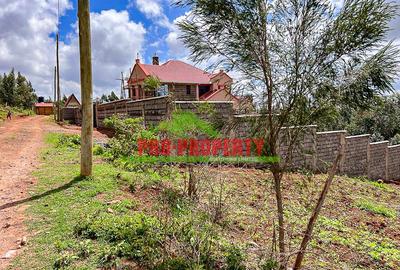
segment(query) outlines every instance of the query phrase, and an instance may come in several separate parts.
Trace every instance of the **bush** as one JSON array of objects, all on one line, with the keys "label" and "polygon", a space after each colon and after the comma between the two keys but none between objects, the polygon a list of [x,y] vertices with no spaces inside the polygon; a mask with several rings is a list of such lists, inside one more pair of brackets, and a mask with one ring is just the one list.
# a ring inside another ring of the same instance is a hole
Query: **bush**
[{"label": "bush", "polygon": [[201,119],[193,112],[176,111],[172,113],[172,118],[161,122],[156,129],[156,131],[163,133],[173,138],[188,138],[200,136],[206,136],[212,138],[217,137],[218,133],[209,122],[205,121]]},{"label": "bush", "polygon": [[391,140],[390,138],[390,144],[393,145],[400,145],[400,133],[396,134]]},{"label": "bush", "polygon": [[113,116],[104,120],[104,123],[107,128],[112,128],[115,132],[115,137],[109,140],[109,145],[110,147],[108,151],[111,153],[112,160],[122,156],[129,156],[134,154],[137,149],[137,141],[140,139],[154,139],[157,137],[150,130],[146,130],[142,124],[143,119],[139,118],[130,118],[122,119],[117,116],[113,115]]},{"label": "bush", "polygon": [[93,150],[93,154],[96,155],[103,155],[105,151],[103,147],[99,145],[94,145]]},{"label": "bush", "polygon": [[114,246],[117,250],[113,249],[112,256],[103,256],[103,261],[109,261],[110,258],[118,256],[136,260],[146,265],[151,265],[157,262],[161,256],[160,252],[162,239],[161,231],[159,227],[159,223],[157,219],[144,214],[124,215],[118,216],[108,213],[103,213],[94,217],[90,217],[76,225],[74,229],[74,233],[79,236],[86,238],[95,239],[108,242]]},{"label": "bush", "polygon": [[79,135],[64,134],[60,134],[57,141],[56,147],[62,147],[77,148],[79,147],[81,143],[81,139]]},{"label": "bush", "polygon": [[227,265],[226,270],[244,270],[246,269],[243,263],[244,259],[244,257],[242,251],[237,247],[233,246],[229,248],[226,257],[226,263]]}]

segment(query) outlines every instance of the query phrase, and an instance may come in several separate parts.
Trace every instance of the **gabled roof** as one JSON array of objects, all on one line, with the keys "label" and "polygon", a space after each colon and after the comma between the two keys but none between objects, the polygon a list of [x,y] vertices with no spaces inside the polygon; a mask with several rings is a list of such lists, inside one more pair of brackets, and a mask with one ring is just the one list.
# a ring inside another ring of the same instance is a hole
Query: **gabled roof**
[{"label": "gabled roof", "polygon": [[66,101],[64,105],[64,107],[67,107],[72,100],[76,101],[79,105],[79,106],[81,105],[79,101],[75,96],[74,94],[71,94]]},{"label": "gabled roof", "polygon": [[165,63],[161,65],[154,65],[138,63],[137,65],[142,69],[146,76],[155,76],[159,78],[161,82],[166,83],[182,83],[205,84],[211,84],[210,80],[214,74],[209,73],[184,62],[176,60],[170,60]]}]

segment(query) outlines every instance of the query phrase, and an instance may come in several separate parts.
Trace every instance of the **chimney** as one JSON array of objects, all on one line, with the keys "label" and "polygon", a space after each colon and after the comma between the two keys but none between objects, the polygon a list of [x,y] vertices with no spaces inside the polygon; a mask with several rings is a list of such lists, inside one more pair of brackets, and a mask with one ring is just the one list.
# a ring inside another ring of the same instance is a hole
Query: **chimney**
[{"label": "chimney", "polygon": [[136,61],[135,59],[136,64],[139,64],[140,62],[139,53],[137,53]]},{"label": "chimney", "polygon": [[155,54],[152,59],[152,64],[155,65],[159,65],[159,57]]}]

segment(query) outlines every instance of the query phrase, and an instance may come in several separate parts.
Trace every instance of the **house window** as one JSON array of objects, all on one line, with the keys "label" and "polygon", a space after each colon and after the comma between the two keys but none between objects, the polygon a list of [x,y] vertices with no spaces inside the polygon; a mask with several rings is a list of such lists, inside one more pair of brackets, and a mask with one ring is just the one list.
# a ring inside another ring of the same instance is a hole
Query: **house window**
[{"label": "house window", "polygon": [[191,95],[191,86],[190,85],[186,85],[186,93],[187,95]]},{"label": "house window", "polygon": [[156,96],[164,96],[168,95],[168,86],[166,85],[161,85],[160,88],[159,87],[156,91]]}]

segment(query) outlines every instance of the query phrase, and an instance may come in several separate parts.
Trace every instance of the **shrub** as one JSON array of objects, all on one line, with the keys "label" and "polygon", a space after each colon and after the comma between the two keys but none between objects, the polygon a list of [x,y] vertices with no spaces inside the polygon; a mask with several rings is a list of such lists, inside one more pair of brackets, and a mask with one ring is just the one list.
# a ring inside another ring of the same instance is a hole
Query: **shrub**
[{"label": "shrub", "polygon": [[105,151],[103,147],[99,145],[94,145],[93,150],[93,154],[96,155],[103,155]]},{"label": "shrub", "polygon": [[133,154],[137,149],[137,143],[138,139],[154,139],[155,135],[150,130],[146,130],[142,124],[143,119],[139,118],[129,118],[123,119],[117,116],[113,115],[113,116],[104,120],[105,127],[112,128],[115,132],[115,136],[109,142],[109,150],[113,159],[123,156],[129,156]]},{"label": "shrub", "polygon": [[192,112],[180,111],[174,111],[171,119],[163,121],[156,127],[156,131],[163,133],[173,138],[188,138],[200,136],[207,136],[211,138],[217,137],[218,133],[209,122],[203,120],[199,118],[196,114]]},{"label": "shrub", "polygon": [[261,264],[261,267],[260,265],[261,270],[274,270],[278,269],[278,262],[276,260],[272,259],[269,259],[265,261]]},{"label": "shrub", "polygon": [[80,136],[79,135],[63,134],[59,134],[57,142],[56,147],[63,147],[76,148],[80,146],[81,140]]},{"label": "shrub", "polygon": [[237,247],[233,246],[229,248],[226,257],[226,263],[227,265],[226,270],[244,270],[246,269],[243,263],[244,259],[244,257],[242,251]]},{"label": "shrub", "polygon": [[[145,264],[152,264],[157,262],[160,256],[160,251],[162,239],[161,231],[159,227],[159,223],[157,219],[141,213],[140,214],[116,216],[109,213],[103,213],[94,217],[90,217],[76,225],[74,229],[75,234],[82,237],[101,240],[113,244],[114,248],[119,247],[112,252],[114,257],[116,256],[134,259]],[[111,256],[104,256],[104,261],[108,261]]]}]

